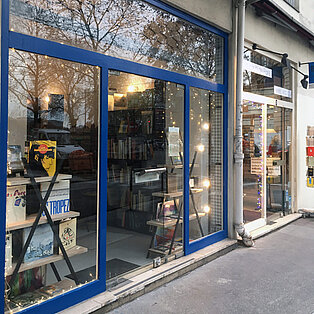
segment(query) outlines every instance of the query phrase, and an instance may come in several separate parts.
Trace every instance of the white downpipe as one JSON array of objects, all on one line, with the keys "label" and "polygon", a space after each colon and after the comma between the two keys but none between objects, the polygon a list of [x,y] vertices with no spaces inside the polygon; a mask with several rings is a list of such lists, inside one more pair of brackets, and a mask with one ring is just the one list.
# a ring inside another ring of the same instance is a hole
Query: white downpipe
[{"label": "white downpipe", "polygon": [[242,239],[243,243],[247,246],[253,246],[254,242],[251,235],[245,228],[243,221],[243,160],[244,158],[242,146],[242,112],[243,90],[243,62],[244,40],[245,18],[245,4],[246,0],[239,0],[238,3],[237,48],[236,84],[236,116],[235,139],[234,168],[235,183],[234,192],[235,193],[234,200],[234,226],[236,231]]}]

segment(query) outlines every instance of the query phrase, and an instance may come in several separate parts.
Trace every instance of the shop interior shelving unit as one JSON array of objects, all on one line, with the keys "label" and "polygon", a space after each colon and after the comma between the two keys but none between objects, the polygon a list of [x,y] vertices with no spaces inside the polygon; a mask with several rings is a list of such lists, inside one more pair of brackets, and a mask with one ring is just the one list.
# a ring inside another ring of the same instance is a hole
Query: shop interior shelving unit
[{"label": "shop interior shelving unit", "polygon": [[[67,219],[78,217],[81,213],[74,211],[70,211],[67,213],[52,215],[51,216],[46,206],[46,203],[49,197],[55,183],[64,180],[70,180],[72,175],[58,174],[58,170],[53,177],[33,177],[31,171],[27,165],[26,167],[29,174],[28,178],[23,177],[7,178],[7,186],[9,187],[25,185],[32,185],[36,193],[36,195],[40,204],[40,209],[37,214],[29,215],[27,216],[26,220],[14,223],[8,224],[6,228],[8,232],[12,232],[29,227],[31,227],[31,230],[23,246],[22,251],[15,263],[12,263],[12,267],[6,268],[6,276],[11,276],[10,278],[9,285],[13,284],[17,274],[26,270],[50,264],[54,274],[60,283],[62,280],[54,263],[64,259],[77,286],[79,282],[69,257],[85,253],[89,250],[85,247],[77,245],[74,247],[67,250],[66,251],[60,238],[57,226],[55,222],[61,221]],[[48,224],[51,226],[58,249],[60,248],[62,254],[56,254],[29,262],[23,262],[24,257],[27,249],[34,234],[36,227],[41,224]],[[50,182],[50,185],[44,198],[43,198],[39,189],[38,185],[44,182]],[[41,215],[45,212],[45,216]]]}]

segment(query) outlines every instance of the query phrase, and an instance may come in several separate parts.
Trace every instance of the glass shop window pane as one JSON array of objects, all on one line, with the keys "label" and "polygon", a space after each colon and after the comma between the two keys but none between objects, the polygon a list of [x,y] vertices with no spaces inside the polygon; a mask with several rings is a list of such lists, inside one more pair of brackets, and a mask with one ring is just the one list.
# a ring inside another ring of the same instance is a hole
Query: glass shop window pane
[{"label": "glass shop window pane", "polygon": [[158,256],[162,257],[182,251],[183,195],[183,129],[184,87],[174,83],[116,71],[109,71],[108,122],[108,182],[107,243],[107,285],[111,286],[129,277],[126,273],[148,264],[152,265],[152,260]]},{"label": "glass shop window pane", "polygon": [[223,38],[142,1],[136,0],[97,0],[87,1],[57,0],[52,1],[40,0],[10,0],[10,28],[14,31],[59,42],[121,58],[213,81],[223,84]]},{"label": "glass shop window pane", "polygon": [[63,293],[85,283],[97,279],[98,187],[98,152],[99,68],[91,66],[10,49],[9,60],[9,81],[7,167],[6,238],[5,279],[6,286],[5,301],[6,310],[18,311]]},{"label": "glass shop window pane", "polygon": [[292,102],[292,72],[291,68],[283,66],[280,62],[267,57],[255,51],[247,50],[244,54],[244,60],[248,61],[266,68],[271,71],[271,76],[266,76],[246,69],[244,63],[243,82],[243,89],[244,91],[266,96],[290,102]]},{"label": "glass shop window pane", "polygon": [[218,93],[196,88],[191,88],[190,95],[190,186],[190,191],[189,220],[190,224],[189,231],[190,242],[223,229],[223,148],[223,95]]}]

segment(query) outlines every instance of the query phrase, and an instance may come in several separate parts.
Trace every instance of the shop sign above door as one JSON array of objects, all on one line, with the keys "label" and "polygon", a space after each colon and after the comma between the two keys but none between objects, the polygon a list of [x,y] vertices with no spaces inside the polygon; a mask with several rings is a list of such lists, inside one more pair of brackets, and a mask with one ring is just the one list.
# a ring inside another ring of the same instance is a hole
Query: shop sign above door
[{"label": "shop sign above door", "polygon": [[291,90],[286,89],[278,86],[274,86],[274,94],[279,95],[285,97],[291,98],[292,96]]},{"label": "shop sign above door", "polygon": [[268,68],[257,64],[244,59],[243,62],[243,68],[248,71],[253,72],[260,75],[270,78],[272,78],[272,69],[270,69]]}]

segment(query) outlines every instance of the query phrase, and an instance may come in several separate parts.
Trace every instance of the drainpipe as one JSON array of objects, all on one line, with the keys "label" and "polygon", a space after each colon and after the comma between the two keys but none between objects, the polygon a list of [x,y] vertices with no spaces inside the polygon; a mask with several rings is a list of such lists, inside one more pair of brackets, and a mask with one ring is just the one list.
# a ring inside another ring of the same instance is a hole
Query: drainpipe
[{"label": "drainpipe", "polygon": [[245,246],[249,247],[254,246],[254,242],[249,232],[247,231],[243,222],[243,158],[244,160],[242,137],[242,112],[243,90],[243,62],[244,40],[245,18],[245,10],[246,0],[238,0],[238,10],[237,33],[237,55],[236,78],[236,115],[235,138],[234,167],[235,184],[234,191],[235,194],[234,199],[234,226],[236,231],[241,238]]}]

